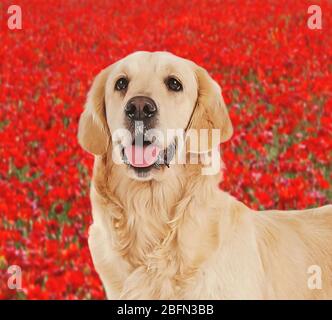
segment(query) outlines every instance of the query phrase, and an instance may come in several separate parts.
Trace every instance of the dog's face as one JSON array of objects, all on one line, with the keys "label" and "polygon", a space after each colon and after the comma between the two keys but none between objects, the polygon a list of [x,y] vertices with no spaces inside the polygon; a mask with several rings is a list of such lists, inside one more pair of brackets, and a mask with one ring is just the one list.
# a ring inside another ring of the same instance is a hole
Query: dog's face
[{"label": "dog's face", "polygon": [[[96,78],[89,93],[85,110],[80,119],[79,132],[79,140],[84,149],[96,155],[101,155],[107,152],[107,147],[113,146],[113,158],[130,177],[140,180],[147,180],[155,178],[167,169],[178,145],[179,132],[185,138],[188,129],[192,130],[209,129],[220,129],[220,142],[227,140],[232,135],[232,128],[219,86],[211,79],[205,70],[199,67],[192,62],[165,52],[136,52],[117,62],[102,71]],[[196,153],[204,152],[213,147],[210,142],[195,138],[190,143],[190,147],[187,151]]]},{"label": "dog's face", "polygon": [[[197,98],[197,83],[195,75],[188,61],[167,53],[158,52],[154,53],[142,52],[137,52],[119,61],[110,68],[108,78],[106,85],[106,93],[105,97],[107,121],[110,130],[112,134],[119,129],[126,128],[134,135],[133,129],[136,121],[142,122],[146,130],[153,129],[159,130],[166,137],[166,129],[185,128],[188,122]],[[162,141],[160,138],[159,142],[166,148],[170,141]]]}]

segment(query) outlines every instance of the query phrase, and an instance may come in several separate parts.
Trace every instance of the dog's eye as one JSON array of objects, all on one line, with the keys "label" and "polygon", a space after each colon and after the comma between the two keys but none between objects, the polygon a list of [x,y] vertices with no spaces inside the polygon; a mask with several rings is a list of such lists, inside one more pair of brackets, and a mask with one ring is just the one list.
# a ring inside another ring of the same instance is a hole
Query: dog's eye
[{"label": "dog's eye", "polygon": [[167,86],[169,90],[178,92],[179,91],[183,90],[183,87],[181,83],[176,79],[172,77],[168,77],[170,78],[166,79],[166,86]]},{"label": "dog's eye", "polygon": [[115,90],[120,91],[127,89],[129,82],[127,78],[123,77],[119,79],[118,79],[115,84]]}]

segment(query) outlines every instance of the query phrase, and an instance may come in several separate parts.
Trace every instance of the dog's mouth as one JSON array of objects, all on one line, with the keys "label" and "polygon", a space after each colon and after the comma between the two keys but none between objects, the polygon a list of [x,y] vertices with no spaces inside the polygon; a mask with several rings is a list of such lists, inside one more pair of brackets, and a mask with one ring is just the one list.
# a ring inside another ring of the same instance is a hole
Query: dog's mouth
[{"label": "dog's mouth", "polygon": [[143,174],[149,172],[152,168],[159,169],[164,166],[169,167],[170,163],[174,156],[176,148],[176,143],[172,142],[167,148],[163,149],[156,144],[149,141],[140,141],[141,139],[135,138],[130,146],[123,146],[121,152],[123,162],[133,169],[138,173],[142,173]]}]

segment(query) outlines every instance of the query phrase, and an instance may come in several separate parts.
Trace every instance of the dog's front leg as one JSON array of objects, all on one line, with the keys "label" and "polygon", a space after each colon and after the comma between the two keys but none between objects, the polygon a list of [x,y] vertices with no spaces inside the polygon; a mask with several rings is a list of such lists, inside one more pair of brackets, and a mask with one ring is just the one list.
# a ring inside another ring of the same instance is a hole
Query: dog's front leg
[{"label": "dog's front leg", "polygon": [[105,289],[108,299],[115,300],[119,299],[125,279],[128,277],[130,267],[127,262],[126,262],[113,251],[109,235],[105,232],[103,228],[95,224],[90,226],[88,243],[94,265]]},{"label": "dog's front leg", "polygon": [[123,289],[121,293],[119,298],[127,300],[132,299],[145,299],[149,300],[162,299],[177,299],[176,288],[174,284],[174,277],[169,274],[165,274],[166,270],[165,268],[164,272],[156,270],[151,270],[145,266],[140,266],[132,272],[123,285]]}]

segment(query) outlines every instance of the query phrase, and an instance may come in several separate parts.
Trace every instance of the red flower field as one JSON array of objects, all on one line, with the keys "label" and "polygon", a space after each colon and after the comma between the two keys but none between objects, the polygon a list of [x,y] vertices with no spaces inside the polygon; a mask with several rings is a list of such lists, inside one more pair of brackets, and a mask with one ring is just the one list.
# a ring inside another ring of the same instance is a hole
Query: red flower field
[{"label": "red flower field", "polygon": [[[120,0],[116,1],[96,0],[86,1],[70,0],[66,1],[22,0],[14,3],[21,6],[23,15],[23,30],[9,30],[7,26],[7,9],[12,3],[6,0],[0,4],[0,224],[0,299],[101,299],[105,297],[98,277],[94,270],[87,245],[87,230],[91,221],[89,195],[89,186],[93,157],[81,150],[76,138],[78,121],[91,80],[101,69],[129,53],[139,50],[166,50],[192,60],[206,68],[222,87],[235,130],[233,138],[223,146],[223,158],[227,168],[220,186],[253,208],[300,209],[332,203],[332,2],[319,2],[323,13],[322,30],[310,30],[307,25],[309,2],[301,0],[247,1],[148,1]],[[19,265],[22,270],[23,291],[10,290],[7,285],[9,265]]]}]

